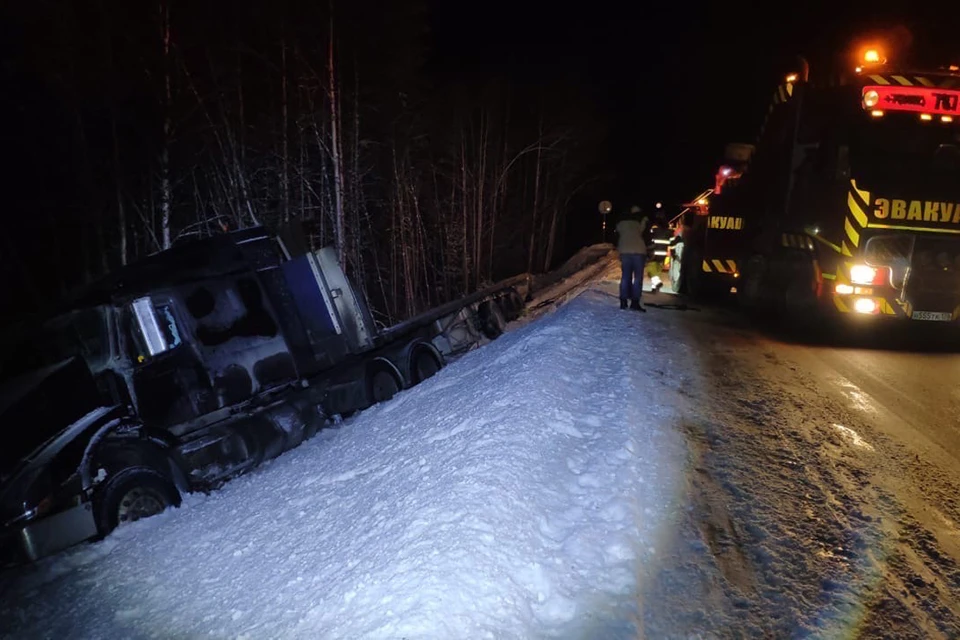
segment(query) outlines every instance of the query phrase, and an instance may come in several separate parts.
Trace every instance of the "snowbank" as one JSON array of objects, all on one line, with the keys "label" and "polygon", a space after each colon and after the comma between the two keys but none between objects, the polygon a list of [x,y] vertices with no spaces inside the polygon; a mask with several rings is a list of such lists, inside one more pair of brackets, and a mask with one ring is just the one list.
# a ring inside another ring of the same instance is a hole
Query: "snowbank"
[{"label": "snowbank", "polygon": [[673,429],[676,386],[661,364],[670,354],[646,330],[644,315],[618,311],[611,297],[592,290],[550,315],[460,359],[433,378],[207,496],[188,496],[183,508],[122,528],[104,541],[67,552],[3,582],[0,615],[8,637],[482,638],[635,637],[641,625],[644,582],[671,541],[669,517],[683,490],[683,444]]},{"label": "snowbank", "polygon": [[593,270],[589,268],[605,258],[610,257],[615,249],[614,245],[607,243],[601,243],[582,248],[558,268],[552,271],[536,275],[528,273],[522,274],[518,277],[525,277],[525,282],[516,286],[519,293],[526,299],[531,299],[535,296],[541,296],[545,290],[553,288],[564,281],[569,279],[583,276],[587,272]]}]

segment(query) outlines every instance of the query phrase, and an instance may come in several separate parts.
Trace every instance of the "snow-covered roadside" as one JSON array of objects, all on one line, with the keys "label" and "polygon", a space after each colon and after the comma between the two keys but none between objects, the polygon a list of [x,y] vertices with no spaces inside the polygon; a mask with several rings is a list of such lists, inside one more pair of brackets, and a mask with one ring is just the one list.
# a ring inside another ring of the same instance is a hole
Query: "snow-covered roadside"
[{"label": "snow-covered roadside", "polygon": [[[675,542],[673,523],[685,491],[685,448],[675,429],[681,384],[674,362],[684,350],[642,314],[619,312],[610,296],[592,289],[553,313],[463,357],[433,378],[206,497],[189,496],[185,508],[121,529],[105,541],[70,551],[4,581],[0,618],[9,637],[193,637],[426,638],[635,637],[643,626],[644,595],[657,576],[663,584],[663,558]],[[684,584],[667,589],[690,596]]]}]

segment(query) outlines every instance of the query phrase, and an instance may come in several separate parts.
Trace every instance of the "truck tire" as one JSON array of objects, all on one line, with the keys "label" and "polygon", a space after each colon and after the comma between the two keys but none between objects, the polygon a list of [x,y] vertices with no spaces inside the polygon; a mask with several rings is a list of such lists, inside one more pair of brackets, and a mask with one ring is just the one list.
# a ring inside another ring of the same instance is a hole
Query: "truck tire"
[{"label": "truck tire", "polygon": [[511,287],[504,293],[497,297],[497,301],[507,322],[516,320],[523,314],[524,306],[523,299],[515,289]]},{"label": "truck tire", "polygon": [[766,264],[763,256],[755,255],[745,261],[741,276],[737,294],[737,298],[741,305],[748,313],[755,314],[761,309],[763,297],[762,293],[763,281]]},{"label": "truck tire", "polygon": [[478,306],[477,314],[481,333],[490,340],[494,340],[504,333],[506,326],[506,320],[502,311],[495,300],[486,300]]},{"label": "truck tire", "polygon": [[428,348],[424,347],[417,348],[412,356],[411,369],[414,384],[418,384],[423,381],[439,372],[442,367],[442,363],[438,360],[436,355]]},{"label": "truck tire", "polygon": [[372,368],[368,376],[368,392],[371,406],[392,399],[401,389],[401,385],[395,374],[383,366]]},{"label": "truck tire", "polygon": [[816,293],[815,268],[811,260],[806,256],[794,256],[789,263],[789,277],[783,292],[781,313],[788,325],[793,329],[805,330],[815,325],[819,315],[819,301]]},{"label": "truck tire", "polygon": [[701,253],[698,247],[688,246],[684,243],[678,267],[681,287],[683,294],[694,300],[702,300],[709,297],[710,291],[710,285],[701,267],[702,263]]},{"label": "truck tire", "polygon": [[703,301],[711,297],[712,288],[707,280],[708,278],[703,271],[701,267],[702,260],[698,256],[690,255],[681,266],[681,277],[686,295],[692,300]]},{"label": "truck tire", "polygon": [[164,475],[149,467],[138,466],[125,469],[107,479],[106,483],[101,487],[95,500],[95,514],[98,528],[101,535],[105,536],[119,526],[131,522],[159,514],[170,506],[179,507],[181,503],[181,496],[175,485]]}]

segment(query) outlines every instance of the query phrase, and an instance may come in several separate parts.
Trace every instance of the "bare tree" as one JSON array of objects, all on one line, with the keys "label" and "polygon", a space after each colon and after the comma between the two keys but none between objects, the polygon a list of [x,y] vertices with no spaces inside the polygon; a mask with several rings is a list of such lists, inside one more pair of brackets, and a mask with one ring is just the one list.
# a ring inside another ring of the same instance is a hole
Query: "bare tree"
[{"label": "bare tree", "polygon": [[281,199],[282,215],[284,222],[289,222],[290,216],[289,201],[290,197],[289,180],[289,144],[288,99],[287,80],[288,76],[287,63],[287,46],[285,30],[281,42],[281,109],[282,113],[281,122],[282,131],[281,136],[282,143],[281,160],[282,164],[281,181]]},{"label": "bare tree", "polygon": [[469,291],[470,283],[470,277],[468,243],[468,228],[469,208],[467,194],[467,170],[466,145],[463,132],[461,132],[461,145],[460,162],[461,184],[461,205],[462,211],[461,232],[462,272],[464,293]]},{"label": "bare tree", "polygon": [[342,168],[339,135],[340,125],[339,118],[338,95],[335,71],[334,48],[334,31],[333,0],[330,0],[330,24],[328,50],[328,74],[329,82],[328,89],[330,112],[331,142],[331,157],[333,168],[335,219],[335,240],[338,258],[341,264],[345,267],[345,241]]},{"label": "bare tree", "polygon": [[161,191],[161,226],[162,248],[166,249],[171,246],[171,213],[173,196],[170,175],[170,159],[169,148],[172,131],[172,102],[170,53],[171,45],[170,0],[161,0],[160,8],[163,55],[162,59],[164,90],[163,117],[163,134],[160,161]]},{"label": "bare tree", "polygon": [[533,206],[531,213],[531,230],[527,266],[527,273],[532,272],[536,247],[536,227],[540,205],[540,190],[542,163],[543,116],[541,111],[538,128],[538,142],[535,169]]},{"label": "bare tree", "polygon": [[[164,0],[144,6],[101,0],[104,9],[88,18],[102,23],[104,41],[93,61],[73,55],[85,49],[83,12],[70,11],[58,27],[55,52],[36,50],[34,63],[64,74],[69,117],[58,128],[90,136],[89,142],[78,139],[67,168],[75,183],[43,215],[54,220],[66,202],[78,211],[57,241],[64,265],[81,265],[91,273],[173,245],[179,238],[199,237],[245,226],[301,219],[312,247],[335,243],[339,259],[382,318],[398,319],[513,273],[549,267],[557,254],[570,195],[568,183],[583,178],[580,155],[557,129],[568,108],[548,89],[513,86],[507,78],[462,78],[426,85],[414,30],[398,29],[394,20],[411,10],[394,7],[385,18],[369,15],[372,2],[283,4],[273,14],[281,21],[272,29],[240,11],[228,27],[219,23],[197,4]],[[108,92],[103,114],[89,96]],[[372,36],[391,44],[381,52],[368,46]],[[49,6],[68,6],[68,0],[50,0]]]},{"label": "bare tree", "polygon": [[111,125],[112,147],[115,194],[117,213],[117,224],[119,235],[119,259],[121,265],[126,265],[128,260],[128,242],[127,225],[122,183],[122,175],[120,157],[120,149],[117,131],[116,114],[112,109],[111,114]]},{"label": "bare tree", "polygon": [[484,213],[484,200],[486,169],[488,132],[486,110],[482,108],[480,115],[478,150],[479,155],[475,189],[476,193],[475,223],[474,230],[474,252],[475,288],[479,289],[481,280],[481,259]]}]

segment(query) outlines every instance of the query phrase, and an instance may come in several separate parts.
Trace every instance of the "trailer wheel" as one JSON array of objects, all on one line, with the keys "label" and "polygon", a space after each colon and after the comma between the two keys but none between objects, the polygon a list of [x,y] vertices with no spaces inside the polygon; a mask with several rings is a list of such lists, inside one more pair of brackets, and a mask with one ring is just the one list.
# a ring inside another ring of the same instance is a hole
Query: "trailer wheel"
[{"label": "trailer wheel", "polygon": [[390,400],[400,391],[400,384],[395,375],[384,367],[378,367],[373,369],[369,376],[369,396],[372,404],[376,404]]},{"label": "trailer wheel", "polygon": [[442,365],[438,360],[434,353],[427,348],[421,347],[415,351],[413,358],[412,369],[414,383],[417,384],[431,377],[440,371]]},{"label": "trailer wheel", "polygon": [[125,469],[108,479],[95,500],[95,511],[98,529],[102,535],[106,535],[119,526],[159,514],[170,506],[177,507],[181,505],[181,496],[175,485],[164,475],[149,467],[138,466]]},{"label": "trailer wheel", "polygon": [[491,340],[495,339],[502,335],[506,327],[506,321],[502,311],[495,300],[486,300],[479,305],[477,313],[480,324],[480,329],[484,336]]},{"label": "trailer wheel", "polygon": [[523,299],[515,289],[511,287],[504,293],[497,297],[497,301],[500,306],[506,320],[511,321],[518,319],[522,315],[524,307]]}]

